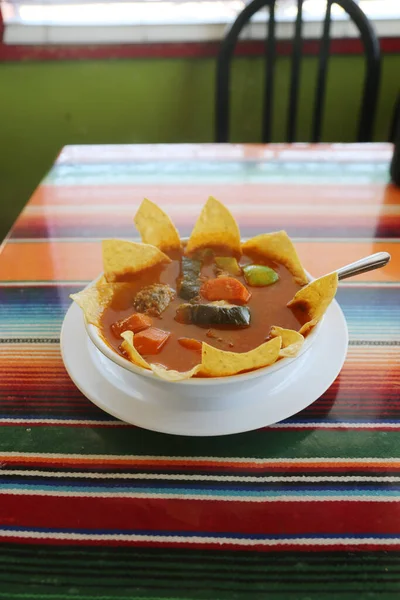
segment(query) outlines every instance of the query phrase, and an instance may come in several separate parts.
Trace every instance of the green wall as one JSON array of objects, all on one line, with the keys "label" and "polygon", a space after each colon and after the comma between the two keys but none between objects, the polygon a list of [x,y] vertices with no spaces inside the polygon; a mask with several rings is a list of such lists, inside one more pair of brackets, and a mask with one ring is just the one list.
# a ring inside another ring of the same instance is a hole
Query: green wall
[{"label": "green wall", "polygon": [[[51,165],[61,147],[67,144],[111,143],[194,142],[209,142],[213,140],[213,98],[215,61],[211,59],[145,59],[141,60],[54,62],[37,63],[33,62],[0,63],[0,239],[6,232],[34,189]],[[323,135],[325,141],[353,141],[356,129],[360,89],[363,75],[363,58],[355,56],[334,56],[330,62],[326,114]],[[233,71],[232,141],[259,141],[261,118],[261,98],[263,63],[262,58],[243,58],[235,60]],[[400,70],[400,55],[384,56],[378,115],[375,130],[375,140],[386,140],[398,86],[398,74]],[[309,139],[317,59],[308,57],[303,60],[298,136],[300,142]],[[283,57],[278,60],[275,102],[274,141],[283,140],[288,92],[290,59]]]}]

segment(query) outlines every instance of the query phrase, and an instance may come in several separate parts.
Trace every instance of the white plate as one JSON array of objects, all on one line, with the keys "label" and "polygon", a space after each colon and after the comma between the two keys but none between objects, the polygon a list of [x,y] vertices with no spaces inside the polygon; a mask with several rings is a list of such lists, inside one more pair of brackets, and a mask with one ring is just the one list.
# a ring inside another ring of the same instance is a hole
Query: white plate
[{"label": "white plate", "polygon": [[76,304],[71,305],[64,320],[61,335],[61,348],[64,364],[71,378],[85,396],[104,411],[126,422],[155,431],[178,435],[199,436],[212,436],[239,433],[264,427],[286,419],[307,407],[323,394],[333,382],[339,373],[345,360],[348,343],[348,331],[344,316],[337,302],[333,301],[326,314],[318,336],[311,348],[285,369],[271,374],[267,379],[253,385],[246,393],[231,393],[218,402],[217,408],[213,399],[205,397],[203,404],[194,406],[183,401],[178,394],[170,394],[167,386],[164,394],[157,388],[152,388],[149,379],[136,375],[117,365],[101,353],[93,344],[87,335],[81,310]]}]

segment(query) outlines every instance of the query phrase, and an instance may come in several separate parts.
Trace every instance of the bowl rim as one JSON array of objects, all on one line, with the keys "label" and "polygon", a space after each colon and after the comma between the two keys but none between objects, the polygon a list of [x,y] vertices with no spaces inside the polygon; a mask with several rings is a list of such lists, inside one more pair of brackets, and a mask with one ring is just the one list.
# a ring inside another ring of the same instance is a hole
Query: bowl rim
[{"label": "bowl rim", "polygon": [[[161,378],[151,370],[136,365],[119,354],[107,344],[100,333],[100,329],[95,325],[88,323],[84,317],[85,328],[90,339],[97,349],[110,360],[119,366],[137,375],[143,376],[153,380],[167,384],[177,384],[185,386],[208,386],[217,384],[230,383],[255,379],[264,375],[271,374],[289,365],[300,357],[310,348],[319,332],[321,326],[323,322],[324,317],[315,325],[305,339],[304,343],[299,353],[293,357],[283,357],[279,359],[273,364],[246,372],[233,375],[214,377],[207,377],[191,378],[179,381],[170,381]],[[101,277],[104,273],[100,273],[98,277],[88,284],[85,289],[94,285]],[[316,279],[305,270],[307,276],[310,282]]]}]

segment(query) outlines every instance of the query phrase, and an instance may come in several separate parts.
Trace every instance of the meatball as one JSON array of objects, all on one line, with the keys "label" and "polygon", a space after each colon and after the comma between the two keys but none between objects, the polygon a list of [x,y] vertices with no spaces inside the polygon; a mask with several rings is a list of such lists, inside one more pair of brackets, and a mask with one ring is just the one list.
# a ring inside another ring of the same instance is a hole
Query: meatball
[{"label": "meatball", "polygon": [[153,316],[160,316],[163,311],[167,308],[170,303],[175,297],[175,292],[169,285],[163,284],[152,284],[142,289],[135,297],[133,305],[137,312],[144,313]]}]

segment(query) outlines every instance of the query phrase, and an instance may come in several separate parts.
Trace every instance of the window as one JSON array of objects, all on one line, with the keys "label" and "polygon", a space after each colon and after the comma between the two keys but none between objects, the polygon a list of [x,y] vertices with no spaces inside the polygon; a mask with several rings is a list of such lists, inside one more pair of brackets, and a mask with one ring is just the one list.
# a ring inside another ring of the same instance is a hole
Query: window
[{"label": "window", "polygon": [[[6,29],[5,43],[85,43],[104,43],[146,41],[195,41],[221,39],[227,24],[231,23],[250,0],[113,0],[100,2],[96,0],[0,0]],[[398,35],[398,21],[392,21],[400,18],[400,0],[357,0],[359,5],[371,20],[375,20],[379,35]],[[305,26],[304,37],[316,35],[315,29],[307,24],[320,22],[324,15],[325,5],[324,0],[304,0],[303,9]],[[277,21],[283,24],[292,22],[296,14],[297,0],[277,0]],[[336,29],[336,35],[352,36],[351,25],[349,29],[343,29],[343,22],[348,21],[347,15],[335,4],[331,12],[334,23],[331,35],[335,36],[335,23],[340,24]],[[281,27],[277,33],[279,37],[288,37],[292,33],[285,34],[285,27]],[[265,20],[266,16],[261,11],[255,18],[255,23]],[[249,37],[260,37],[256,29]],[[141,31],[134,32],[135,28]]]}]

